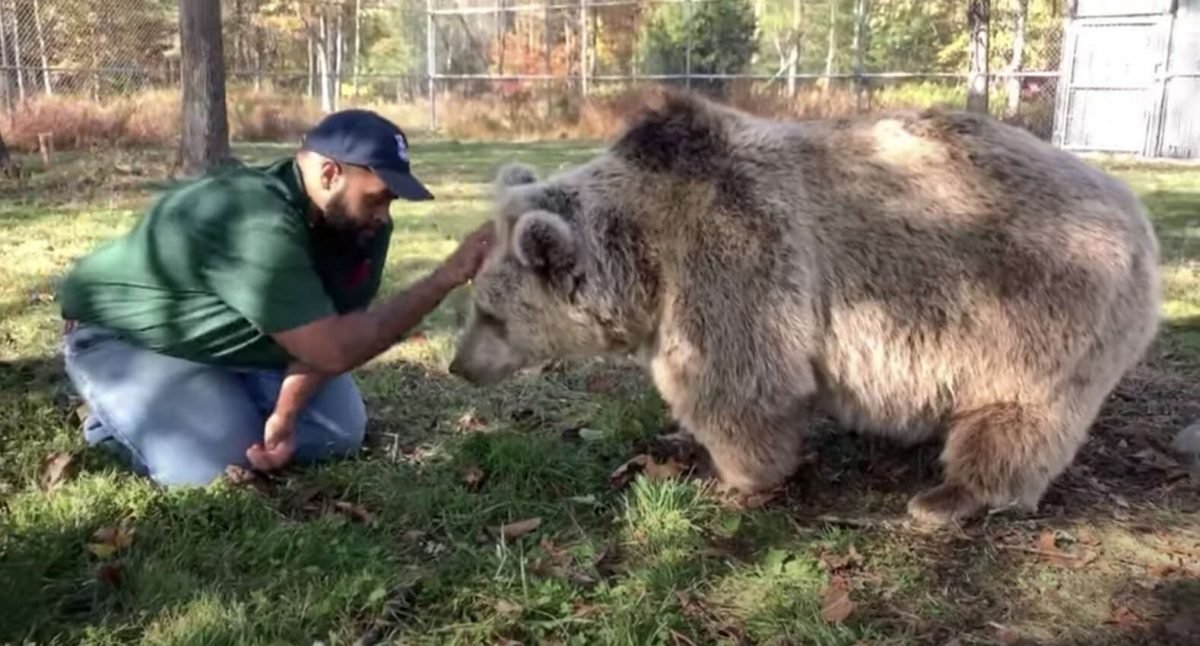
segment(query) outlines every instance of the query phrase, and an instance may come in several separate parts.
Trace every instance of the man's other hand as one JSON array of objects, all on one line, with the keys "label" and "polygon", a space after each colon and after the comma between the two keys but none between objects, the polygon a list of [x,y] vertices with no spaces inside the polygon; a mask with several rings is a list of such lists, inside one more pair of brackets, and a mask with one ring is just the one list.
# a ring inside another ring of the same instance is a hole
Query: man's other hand
[{"label": "man's other hand", "polygon": [[272,471],[282,468],[291,458],[295,450],[294,421],[277,414],[272,414],[268,419],[264,428],[264,441],[253,445],[247,450],[246,456],[253,468],[262,471]]}]

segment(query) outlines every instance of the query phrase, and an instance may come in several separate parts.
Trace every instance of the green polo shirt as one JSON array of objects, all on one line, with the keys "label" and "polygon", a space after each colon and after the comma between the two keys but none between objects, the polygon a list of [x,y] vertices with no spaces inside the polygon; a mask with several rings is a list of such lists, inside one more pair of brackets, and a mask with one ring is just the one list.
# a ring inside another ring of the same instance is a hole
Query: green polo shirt
[{"label": "green polo shirt", "polygon": [[292,157],[264,166],[236,167],[175,188],[158,200],[129,233],[104,245],[77,261],[61,286],[59,296],[64,318],[114,329],[130,341],[157,352],[209,364],[245,367],[284,367],[291,358],[269,335],[326,317],[366,307],[378,291],[392,229],[390,222],[368,239],[309,225],[307,214],[309,203]]}]

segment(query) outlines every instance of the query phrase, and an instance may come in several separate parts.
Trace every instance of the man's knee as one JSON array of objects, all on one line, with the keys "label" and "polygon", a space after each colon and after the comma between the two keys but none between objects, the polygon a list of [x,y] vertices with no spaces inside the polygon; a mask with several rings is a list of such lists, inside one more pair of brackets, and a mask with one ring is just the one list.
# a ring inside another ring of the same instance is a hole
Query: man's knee
[{"label": "man's knee", "polygon": [[297,428],[299,457],[313,459],[351,454],[360,449],[364,441],[367,423],[367,413],[365,404],[357,388],[348,376],[343,376],[331,382],[316,396],[302,416]]}]

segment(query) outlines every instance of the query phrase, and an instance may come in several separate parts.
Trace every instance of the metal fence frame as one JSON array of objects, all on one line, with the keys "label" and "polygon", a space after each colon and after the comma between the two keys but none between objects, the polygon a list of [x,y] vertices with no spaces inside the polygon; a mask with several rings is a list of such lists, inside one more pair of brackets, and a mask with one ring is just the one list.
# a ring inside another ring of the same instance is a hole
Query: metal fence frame
[{"label": "metal fence frame", "polygon": [[[750,81],[768,85],[791,79],[797,82],[827,81],[840,82],[854,89],[856,107],[860,111],[867,107],[865,96],[884,82],[908,80],[941,80],[965,86],[973,74],[968,68],[955,72],[895,69],[883,71],[864,65],[864,55],[871,37],[869,17],[876,4],[868,0],[854,0],[854,18],[843,12],[839,14],[844,29],[837,50],[844,63],[842,69],[833,72],[780,68],[774,73],[713,74],[696,72],[692,67],[690,31],[684,69],[677,73],[591,73],[586,64],[565,74],[457,74],[439,70],[437,21],[480,14],[498,15],[543,14],[557,10],[578,12],[580,32],[590,36],[578,38],[578,61],[589,61],[591,32],[597,29],[596,11],[610,7],[677,5],[688,10],[712,0],[296,0],[297,7],[328,7],[393,10],[414,20],[423,15],[425,30],[424,52],[416,51],[424,60],[424,70],[412,69],[404,74],[353,70],[354,79],[373,77],[397,81],[397,96],[402,82],[409,90],[419,86],[428,104],[428,126],[437,130],[439,123],[439,97],[449,85],[462,82],[498,83],[509,81],[552,84],[557,83],[576,89],[581,97],[588,97],[596,83],[621,83],[632,86],[642,83],[679,83],[685,86],[713,80]],[[57,76],[121,78],[128,75],[131,84],[144,83],[169,86],[171,79],[160,79],[161,69],[149,76],[146,70],[115,65],[65,67],[29,65],[33,62],[26,54],[23,66],[0,60],[0,73],[24,75],[31,79],[61,78]],[[995,87],[1011,79],[1042,80],[1055,84],[1061,75],[1060,69],[991,69],[984,72],[988,84]],[[301,57],[298,67],[272,68],[265,76],[299,88],[314,75]],[[1015,0],[992,0],[981,4],[992,9],[991,32],[1006,28],[994,17]],[[230,79],[264,78],[264,71],[232,66],[225,72]],[[34,0],[0,0],[0,14],[10,16],[19,7],[29,7]],[[827,0],[803,0],[812,17],[829,5]],[[333,80],[340,98],[342,83],[350,78],[351,70],[339,70]],[[120,6],[121,0],[79,0],[96,2],[97,11]],[[1046,108],[1054,98],[1049,88],[1044,99]],[[967,6],[965,2],[961,10],[965,26]],[[846,38],[852,25],[853,40]],[[41,0],[47,4],[66,0]],[[843,0],[843,8],[852,3]],[[36,94],[37,88],[25,88]]]},{"label": "metal fence frame", "polygon": [[[1063,149],[1078,152],[1105,152],[1128,153],[1147,158],[1160,158],[1180,156],[1165,154],[1164,141],[1168,104],[1168,90],[1173,80],[1200,79],[1200,56],[1193,63],[1197,71],[1188,72],[1178,70],[1174,59],[1177,21],[1181,8],[1188,4],[1195,13],[1189,17],[1200,32],[1200,0],[1153,0],[1155,4],[1146,1],[1141,7],[1112,10],[1102,2],[1091,2],[1076,0],[1065,19],[1064,40],[1055,110],[1053,144]],[[1080,61],[1079,41],[1081,34],[1090,29],[1099,28],[1121,29],[1145,27],[1158,30],[1158,49],[1149,53],[1158,59],[1153,72],[1141,75],[1136,84],[1076,83]],[[1076,142],[1072,137],[1073,131],[1078,124],[1071,118],[1076,92],[1146,91],[1151,97],[1144,107],[1145,128],[1135,149],[1120,146],[1086,143],[1089,132],[1085,123],[1079,136],[1084,142]],[[1185,156],[1200,157],[1200,131],[1183,135],[1190,136]]]}]

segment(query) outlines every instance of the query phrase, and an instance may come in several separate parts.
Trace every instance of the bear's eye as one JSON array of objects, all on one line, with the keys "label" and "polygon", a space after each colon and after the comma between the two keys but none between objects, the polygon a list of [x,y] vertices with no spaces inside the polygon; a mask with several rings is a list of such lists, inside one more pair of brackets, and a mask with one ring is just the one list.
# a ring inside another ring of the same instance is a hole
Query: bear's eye
[{"label": "bear's eye", "polygon": [[476,308],[479,323],[494,330],[498,334],[502,337],[506,337],[507,333],[506,322],[494,313],[477,305]]}]

